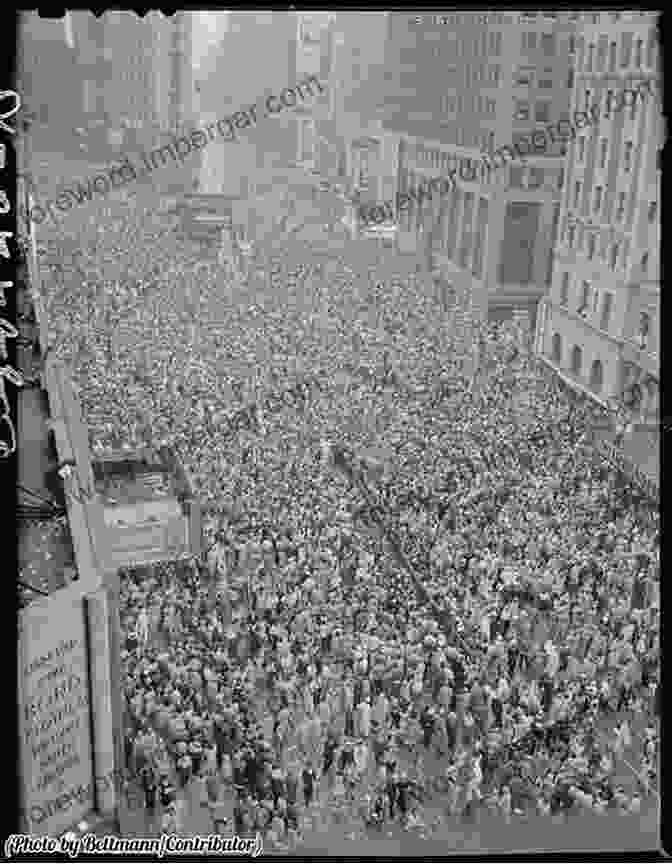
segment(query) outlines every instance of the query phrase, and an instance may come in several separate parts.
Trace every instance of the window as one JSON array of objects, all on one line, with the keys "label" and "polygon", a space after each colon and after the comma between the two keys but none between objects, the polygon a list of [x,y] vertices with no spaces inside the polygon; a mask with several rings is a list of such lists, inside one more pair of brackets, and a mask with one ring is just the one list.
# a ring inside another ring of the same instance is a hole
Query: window
[{"label": "window", "polygon": [[589,260],[593,260],[595,256],[596,248],[596,235],[592,232],[588,234],[587,243],[587,252]]},{"label": "window", "polygon": [[612,245],[610,253],[610,267],[612,271],[616,269],[617,265],[620,248],[618,243]]},{"label": "window", "polygon": [[568,42],[568,54],[572,55],[576,54],[576,37],[570,34]]},{"label": "window", "polygon": [[567,88],[571,90],[574,86],[574,71],[571,67],[568,71]]},{"label": "window", "polygon": [[528,53],[532,52],[536,49],[537,35],[535,31],[525,31],[522,35],[522,49],[524,53]]},{"label": "window", "polygon": [[652,67],[654,64],[654,58],[656,42],[656,32],[653,27],[649,32],[648,36],[647,45],[647,55],[646,60],[647,66]]},{"label": "window", "polygon": [[524,170],[522,166],[517,166],[511,165],[509,171],[510,169],[510,187],[515,188],[523,188],[523,182]]},{"label": "window", "polygon": [[648,210],[648,219],[649,223],[653,223],[656,219],[657,215],[657,202],[654,201],[649,203]]},{"label": "window", "polygon": [[561,288],[560,299],[560,304],[565,307],[569,306],[568,305],[569,299],[569,283],[570,277],[568,272],[563,273]]},{"label": "window", "polygon": [[590,375],[590,387],[593,392],[600,393],[602,389],[603,381],[603,368],[601,360],[597,359],[592,363]]},{"label": "window", "polygon": [[641,312],[640,316],[638,336],[638,343],[641,350],[646,350],[648,346],[650,333],[650,316],[645,312]]},{"label": "window", "polygon": [[621,39],[621,68],[626,68],[630,65],[632,53],[632,33],[623,33]]},{"label": "window", "polygon": [[626,194],[624,192],[620,192],[618,198],[618,202],[616,216],[619,221],[623,219],[624,215],[625,207]]},{"label": "window", "polygon": [[543,72],[543,76],[539,80],[538,87],[546,89],[553,89],[553,70],[550,68],[544,68]]},{"label": "window", "polygon": [[538,188],[542,186],[544,178],[544,172],[542,168],[532,167],[529,172],[528,177],[528,188]]},{"label": "window", "polygon": [[555,34],[551,33],[543,33],[541,36],[541,45],[543,52],[545,56],[555,56],[555,46],[556,42],[555,38]]},{"label": "window", "polygon": [[642,255],[640,264],[641,268],[642,275],[646,275],[648,270],[649,258],[649,254],[650,253],[646,252]]},{"label": "window", "polygon": [[535,103],[535,120],[538,122],[548,122],[550,115],[550,102],[546,101],[540,101]]},{"label": "window", "polygon": [[579,145],[577,157],[577,161],[581,163],[584,162],[585,157],[586,141],[586,136],[581,136],[578,140]]},{"label": "window", "polygon": [[588,89],[584,91],[584,110],[587,111],[589,110],[591,105],[592,91]]},{"label": "window", "polygon": [[626,173],[630,173],[632,166],[632,154],[633,146],[632,142],[626,142],[624,150],[624,169]]},{"label": "window", "polygon": [[635,67],[640,68],[642,64],[643,43],[643,39],[638,39],[636,43],[635,56]]},{"label": "window", "polygon": [[609,142],[607,138],[602,138],[600,141],[600,166],[602,169],[605,168],[607,159]]},{"label": "window", "polygon": [[590,44],[588,52],[587,65],[587,72],[592,72],[593,70],[595,50],[595,44]]},{"label": "window", "polygon": [[616,67],[617,59],[617,42],[611,42],[609,48],[609,71],[615,71]]},{"label": "window", "polygon": [[602,299],[602,306],[600,324],[601,330],[608,331],[610,319],[613,296],[610,292],[604,292]]},{"label": "window", "polygon": [[575,181],[574,190],[574,199],[573,208],[577,210],[579,206],[579,202],[581,191],[581,181]]},{"label": "window", "polygon": [[533,86],[534,78],[534,73],[535,71],[533,67],[518,67],[514,81],[515,86]]},{"label": "window", "polygon": [[591,285],[589,281],[583,280],[581,288],[581,302],[578,309],[579,314],[583,316],[587,314],[590,305]]},{"label": "window", "polygon": [[517,120],[529,120],[530,116],[530,105],[528,101],[520,100],[515,100],[515,111],[514,118]]},{"label": "window", "polygon": [[552,353],[553,361],[556,366],[560,366],[562,361],[562,341],[560,333],[555,333],[553,337],[552,344]]},{"label": "window", "polygon": [[598,185],[595,189],[594,202],[593,210],[594,214],[599,214],[602,205],[602,201],[603,187]]},{"label": "window", "polygon": [[571,250],[574,246],[576,232],[576,228],[574,225],[570,225],[567,230],[567,237],[568,246]]},{"label": "window", "polygon": [[609,89],[606,93],[605,104],[605,118],[610,116],[612,101],[613,103],[613,90]]},{"label": "window", "polygon": [[576,376],[580,376],[582,368],[582,351],[579,346],[575,346],[572,350],[571,361],[571,369],[572,373]]}]

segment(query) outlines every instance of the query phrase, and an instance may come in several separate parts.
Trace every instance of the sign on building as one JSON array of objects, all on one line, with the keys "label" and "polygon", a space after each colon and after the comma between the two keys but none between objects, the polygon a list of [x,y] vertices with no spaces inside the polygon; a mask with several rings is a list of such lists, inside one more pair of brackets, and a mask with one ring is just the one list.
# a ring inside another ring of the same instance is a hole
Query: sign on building
[{"label": "sign on building", "polygon": [[80,584],[75,584],[32,604],[19,612],[19,709],[20,713],[22,806],[25,832],[37,835],[55,835],[70,827],[94,807],[94,794],[89,685],[85,620],[86,612]]}]

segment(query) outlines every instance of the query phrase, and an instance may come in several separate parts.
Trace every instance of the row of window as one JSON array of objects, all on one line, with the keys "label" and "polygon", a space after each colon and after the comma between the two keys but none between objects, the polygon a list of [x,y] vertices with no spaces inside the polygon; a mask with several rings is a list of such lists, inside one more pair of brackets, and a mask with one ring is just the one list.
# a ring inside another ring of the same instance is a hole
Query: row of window
[{"label": "row of window", "polygon": [[542,89],[553,89],[554,83],[555,71],[549,67],[545,67],[542,72],[534,66],[520,66],[516,71],[514,78],[514,86],[525,87],[538,87]]},{"label": "row of window", "polygon": [[[571,224],[567,228],[566,236],[568,248],[580,251],[584,249],[584,233],[586,238],[585,251],[589,261],[596,257],[597,245],[597,232],[589,232],[582,226]],[[601,256],[603,260],[609,259],[609,267],[615,271],[618,266],[619,256],[621,260],[622,269],[627,269],[629,254],[629,242],[626,238],[622,244],[616,243],[609,244],[607,239],[603,238],[601,249]],[[640,254],[639,269],[642,276],[648,275],[650,260],[650,251],[645,251]],[[577,227],[579,227],[579,233],[577,239]]]},{"label": "row of window", "polygon": [[[452,31],[445,31],[441,34],[444,38],[441,43],[432,45],[431,50],[433,57],[456,57],[461,59],[467,57],[487,57],[500,56],[502,43],[502,31],[484,30],[479,37],[472,39],[460,38]],[[436,34],[432,33],[431,37],[436,38]]]},{"label": "row of window", "polygon": [[[596,185],[593,190],[592,213],[599,222],[605,200],[604,191],[605,187],[601,185]],[[616,221],[620,222],[624,220],[626,200],[626,192],[620,191],[618,194],[615,215]],[[581,202],[581,197],[583,186],[582,181],[576,180],[574,184],[572,208],[575,210],[579,210]],[[649,224],[653,225],[656,221],[658,217],[658,203],[652,200],[648,205],[647,216]],[[608,214],[605,214],[605,221],[609,221]]]},{"label": "row of window", "polygon": [[[602,391],[603,385],[603,366],[600,359],[595,359],[591,365],[589,381],[589,385],[592,391],[598,394]],[[583,369],[583,350],[576,344],[572,349],[570,357],[570,370],[573,375],[577,377],[581,377]],[[554,333],[552,341],[552,359],[556,366],[562,367],[562,336],[558,333]]]},{"label": "row of window", "polygon": [[[519,17],[519,22],[523,23],[526,21],[533,21],[539,18],[543,18],[553,20],[558,20],[558,13],[552,12],[526,12],[521,13]],[[578,17],[577,13],[561,13],[562,15],[570,20],[574,20]]]},{"label": "row of window", "polygon": [[460,93],[455,96],[447,95],[442,96],[441,105],[442,113],[459,113],[457,114],[471,113],[486,114],[484,113],[494,114],[496,110],[496,99],[482,95],[481,93]]},{"label": "row of window", "polygon": [[[581,317],[586,318],[597,315],[599,302],[599,293],[588,280],[582,280],[580,300],[577,311]],[[651,327],[651,318],[647,312],[640,312],[638,329],[636,335],[636,341],[640,349],[646,350],[650,347]],[[613,293],[605,291],[602,295],[602,302],[598,328],[608,333],[613,305]],[[566,271],[562,277],[560,292],[560,305],[569,310],[570,274]]]},{"label": "row of window", "polygon": [[418,160],[431,166],[432,173],[436,176],[449,176],[451,171],[455,169],[458,178],[466,182],[472,182],[479,179],[483,180],[487,172],[486,166],[479,160],[469,158],[446,153],[435,149],[429,149],[418,151]]},{"label": "row of window", "polygon": [[535,31],[524,31],[522,34],[522,52],[528,54],[536,51],[538,44],[545,56],[554,56],[556,52],[556,34],[552,33],[541,33],[539,34]]},{"label": "row of window", "polygon": [[621,34],[620,45],[620,53],[617,41],[610,41],[608,36],[601,36],[598,41],[589,43],[586,52],[585,39],[579,39],[577,65],[579,69],[588,73],[609,71],[614,72],[619,65],[621,69],[627,69],[633,66],[639,70],[644,64],[648,67],[653,67],[656,45],[656,33],[654,27],[649,31],[646,48],[646,59],[644,55],[644,39],[639,38],[635,41],[633,32],[625,32]]},{"label": "row of window", "polygon": [[493,26],[504,23],[504,15],[500,13],[481,14],[471,13],[456,13],[442,16],[423,16],[423,18],[430,19],[436,24],[440,24],[443,26],[449,26],[458,27],[462,25],[475,24],[479,24],[483,26]]},{"label": "row of window", "polygon": [[[577,307],[577,313],[583,317],[597,314],[599,299],[599,293],[588,280],[582,280],[580,301]],[[613,294],[609,292],[602,292],[602,305],[600,319],[600,329],[608,332],[613,302]],[[564,272],[562,278],[560,289],[560,305],[569,309],[570,276],[569,272]]]},{"label": "row of window", "polygon": [[494,137],[494,133],[484,133],[480,130],[470,129],[460,125],[458,120],[452,131],[452,142],[453,146],[465,148],[472,148],[486,151],[490,149],[490,142]]},{"label": "row of window", "polygon": [[[456,64],[444,61],[441,65],[440,75],[447,91],[460,91],[474,89],[474,85],[480,85],[477,89],[486,88],[494,88],[499,82],[501,74],[501,67],[497,64],[476,64],[464,63]],[[441,99],[441,103],[456,104],[459,96],[452,98],[445,94]]]},{"label": "row of window", "polygon": [[[550,122],[550,110],[551,102],[546,100],[541,100],[534,103],[534,120],[541,123]],[[514,120],[525,121],[531,120],[531,102],[527,100],[519,100],[513,100],[515,105],[514,116]]]},{"label": "row of window", "polygon": [[[584,91],[584,110],[589,113],[596,103],[599,110],[604,106],[604,117],[607,118],[611,116],[612,110],[616,111],[613,106],[614,100],[614,89],[608,89],[605,91],[604,104],[602,107],[602,99],[597,104],[594,100],[594,93],[590,88]],[[630,106],[630,118],[633,122],[636,118],[638,109],[638,103],[635,99]],[[621,107],[619,105],[618,114],[625,114],[625,106]],[[578,106],[579,100],[577,91],[575,101]]]},{"label": "row of window", "polygon": [[509,169],[509,186],[512,188],[520,188],[535,189],[543,186],[544,180],[544,168],[520,166],[512,164]]}]

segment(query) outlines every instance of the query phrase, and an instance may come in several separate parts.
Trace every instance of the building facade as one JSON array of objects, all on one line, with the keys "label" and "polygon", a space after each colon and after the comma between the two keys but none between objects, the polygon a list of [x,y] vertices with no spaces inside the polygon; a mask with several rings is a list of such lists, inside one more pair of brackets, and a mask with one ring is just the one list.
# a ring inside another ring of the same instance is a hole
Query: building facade
[{"label": "building facade", "polygon": [[[296,158],[297,146],[296,122],[291,109],[266,118],[265,99],[297,83],[295,58],[296,16],[293,12],[231,12],[228,17],[228,28],[217,46],[210,51],[199,71],[200,126],[253,105],[257,106],[258,116],[265,119],[244,132],[244,141],[232,143],[217,138],[204,150],[199,188],[204,194],[223,194],[236,197],[254,196],[257,182],[263,182],[274,167],[286,165]],[[253,63],[251,57],[264,57],[263,62]]]},{"label": "building facade", "polygon": [[[293,59],[292,63],[296,82],[314,76],[325,83],[329,80],[331,61],[331,17],[329,13],[296,13],[294,17],[295,30],[294,42],[291,48]],[[295,160],[308,170],[318,170],[319,150],[318,127],[327,119],[330,96],[327,86],[323,92],[315,99],[297,106],[294,113]]]},{"label": "building facade", "polygon": [[652,13],[603,13],[583,15],[577,35],[576,71],[572,110],[585,112],[595,105],[597,121],[577,131],[567,153],[559,235],[552,282],[539,323],[536,346],[543,359],[565,378],[638,421],[656,423],[658,415],[660,275],[660,156],[664,134],[657,75],[656,15]]},{"label": "building facade", "polygon": [[81,97],[84,113],[92,123],[99,122],[112,127],[132,130],[139,139],[147,144],[153,143],[160,134],[191,127],[194,100],[192,18],[193,13],[178,12],[170,17],[154,10],[142,18],[134,12],[112,11],[98,17],[87,11],[70,12],[70,33],[80,77]]},{"label": "building facade", "polygon": [[[334,12],[325,37],[323,72],[329,91],[325,106],[318,107],[317,134],[317,156],[320,173],[342,185],[347,195],[355,194],[357,201],[372,204],[392,194],[396,169],[396,136],[385,131],[382,124],[383,106],[386,94],[385,57],[389,12]],[[357,207],[345,206],[354,231],[361,229],[357,216]]]},{"label": "building facade", "polygon": [[[557,224],[562,163],[562,145],[545,134],[543,146],[523,148],[522,139],[567,117],[570,99],[570,53],[573,48],[574,21],[569,14],[500,12],[483,14],[467,12],[440,16],[391,14],[386,53],[389,90],[385,129],[398,135],[396,194],[408,193],[431,178],[451,175],[456,179],[448,193],[413,203],[398,216],[402,251],[422,251],[438,279],[467,291],[478,315],[509,314],[514,308],[528,307],[533,313],[551,278],[550,259]],[[494,155],[511,152],[510,161],[495,165]]]},{"label": "building facade", "polygon": [[21,12],[17,53],[17,81],[22,100],[22,114],[29,113],[38,125],[51,129],[55,127],[73,128],[81,122],[83,108],[81,100],[78,96],[79,84],[79,69],[74,51],[64,23],[68,18],[56,19],[43,18],[35,10]]}]

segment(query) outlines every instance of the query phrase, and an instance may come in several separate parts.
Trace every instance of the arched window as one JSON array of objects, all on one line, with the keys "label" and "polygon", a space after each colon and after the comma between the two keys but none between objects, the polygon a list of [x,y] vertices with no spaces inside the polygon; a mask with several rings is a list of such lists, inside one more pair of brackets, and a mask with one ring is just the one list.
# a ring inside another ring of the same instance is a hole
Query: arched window
[{"label": "arched window", "polygon": [[574,346],[571,357],[571,370],[574,375],[578,376],[581,374],[582,366],[582,349],[578,346]]},{"label": "arched window", "polygon": [[553,361],[556,365],[560,366],[562,361],[562,341],[561,337],[559,333],[555,333],[553,337],[552,344],[552,355]]},{"label": "arched window", "polygon": [[595,359],[592,365],[590,376],[590,388],[596,393],[600,393],[603,385],[603,367],[600,359]]},{"label": "arched window", "polygon": [[645,412],[647,419],[654,420],[658,418],[659,406],[659,388],[657,380],[652,376],[648,376],[644,383],[645,393]]}]

